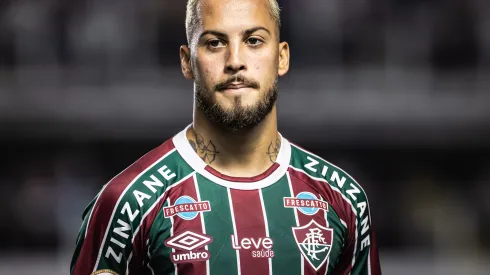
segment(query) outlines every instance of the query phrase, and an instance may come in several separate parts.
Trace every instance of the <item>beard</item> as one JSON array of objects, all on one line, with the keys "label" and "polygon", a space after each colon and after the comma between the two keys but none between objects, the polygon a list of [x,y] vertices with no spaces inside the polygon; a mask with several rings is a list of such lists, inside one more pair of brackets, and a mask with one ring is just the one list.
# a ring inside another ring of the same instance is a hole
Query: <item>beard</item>
[{"label": "beard", "polygon": [[213,97],[214,93],[218,92],[230,82],[238,80],[247,84],[256,89],[261,88],[257,82],[249,80],[241,76],[236,76],[216,85],[210,89],[206,88],[200,81],[196,80],[195,85],[196,85],[195,96],[196,107],[203,112],[208,121],[226,130],[235,132],[241,130],[253,128],[261,123],[264,119],[272,110],[276,102],[278,96],[277,77],[266,91],[262,94],[257,102],[253,106],[244,107],[242,103],[242,99],[240,95],[235,96],[232,109],[223,108]]}]

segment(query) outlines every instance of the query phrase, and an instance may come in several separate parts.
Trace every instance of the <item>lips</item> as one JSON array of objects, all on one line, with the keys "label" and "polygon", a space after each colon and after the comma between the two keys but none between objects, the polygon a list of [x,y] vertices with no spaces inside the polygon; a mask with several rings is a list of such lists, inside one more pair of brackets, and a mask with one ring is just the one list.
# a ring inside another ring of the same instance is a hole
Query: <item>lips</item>
[{"label": "lips", "polygon": [[239,83],[235,84],[230,84],[224,87],[224,89],[238,89],[250,87],[250,86],[243,83]]}]

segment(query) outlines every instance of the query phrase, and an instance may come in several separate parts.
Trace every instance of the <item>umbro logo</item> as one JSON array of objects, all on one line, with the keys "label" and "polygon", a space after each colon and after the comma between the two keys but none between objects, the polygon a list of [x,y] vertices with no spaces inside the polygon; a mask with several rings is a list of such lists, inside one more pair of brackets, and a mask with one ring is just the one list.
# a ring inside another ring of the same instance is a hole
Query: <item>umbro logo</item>
[{"label": "umbro logo", "polygon": [[175,263],[198,261],[205,261],[209,259],[210,253],[205,248],[206,245],[212,242],[212,237],[204,234],[200,234],[190,231],[186,231],[182,233],[166,240],[165,243],[166,246],[175,249],[175,251],[171,253],[171,260]]},{"label": "umbro logo", "polygon": [[186,231],[165,241],[165,246],[176,249],[186,250],[190,251],[204,246],[212,241],[212,237],[202,234],[198,234],[191,231]]}]

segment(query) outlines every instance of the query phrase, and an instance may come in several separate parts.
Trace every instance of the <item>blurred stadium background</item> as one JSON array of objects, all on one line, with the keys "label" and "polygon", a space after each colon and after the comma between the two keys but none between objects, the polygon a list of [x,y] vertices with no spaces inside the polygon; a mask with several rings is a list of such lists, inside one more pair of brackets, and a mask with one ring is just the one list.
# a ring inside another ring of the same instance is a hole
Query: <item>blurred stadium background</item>
[{"label": "blurred stadium background", "polygon": [[[290,42],[292,53],[291,73],[280,80],[279,118],[281,131],[285,136],[349,171],[364,187],[368,193],[379,244],[383,271],[388,274],[488,274],[490,265],[490,0],[280,0],[283,24],[282,39]],[[180,75],[178,47],[185,42],[184,18],[186,0],[0,0],[0,151],[2,155],[0,170],[0,274],[67,274],[83,209],[104,183],[145,153],[167,139],[191,122],[192,84]]]}]

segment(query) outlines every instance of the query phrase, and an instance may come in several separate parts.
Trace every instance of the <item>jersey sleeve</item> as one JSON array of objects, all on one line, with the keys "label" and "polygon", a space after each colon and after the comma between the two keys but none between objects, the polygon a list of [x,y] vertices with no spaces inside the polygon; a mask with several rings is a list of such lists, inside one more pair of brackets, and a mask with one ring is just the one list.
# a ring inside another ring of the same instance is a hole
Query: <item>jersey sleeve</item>
[{"label": "jersey sleeve", "polygon": [[82,216],[83,221],[77,238],[76,245],[71,264],[70,275],[119,275],[126,274],[127,264],[132,248],[132,230],[130,225],[125,221],[121,220],[113,221],[113,213],[118,198],[118,194],[112,191],[103,189],[87,207]]},{"label": "jersey sleeve", "polygon": [[371,220],[371,216],[369,212],[369,207],[367,197],[363,193],[365,200],[363,200],[363,196],[359,196],[358,201],[353,204],[357,206],[357,210],[354,222],[350,225],[356,230],[348,230],[348,240],[344,249],[343,258],[341,259],[340,272],[335,273],[341,274],[362,275],[380,275],[381,271],[375,233]]},{"label": "jersey sleeve", "polygon": [[[380,275],[381,273],[378,251],[376,243],[376,239],[374,230],[371,224],[371,228],[369,234],[364,236],[356,242],[358,248],[354,256],[354,264],[351,273],[353,275],[369,275]],[[358,236],[361,236],[361,232],[357,232]]]}]

